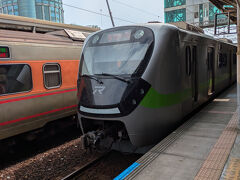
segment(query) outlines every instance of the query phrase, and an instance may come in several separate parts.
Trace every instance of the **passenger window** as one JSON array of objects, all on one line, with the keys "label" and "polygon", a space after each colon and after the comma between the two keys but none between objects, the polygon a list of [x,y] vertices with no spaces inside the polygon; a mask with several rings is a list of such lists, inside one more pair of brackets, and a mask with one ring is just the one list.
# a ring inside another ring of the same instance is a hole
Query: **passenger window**
[{"label": "passenger window", "polygon": [[57,64],[45,64],[43,67],[44,82],[45,88],[49,89],[58,88],[61,86],[61,70],[60,65],[56,63]]},{"label": "passenger window", "polygon": [[237,62],[237,58],[236,53],[233,53],[233,63],[235,66]]},{"label": "passenger window", "polygon": [[30,91],[32,88],[32,80],[31,69],[29,65],[23,64],[14,64],[8,65],[4,64],[6,65],[0,65],[0,95],[10,94],[23,92]]},{"label": "passenger window", "polygon": [[211,70],[211,61],[210,63],[211,60],[211,56],[210,58],[211,54],[209,53],[211,53],[209,49],[208,48],[207,61],[207,69],[210,70]]},{"label": "passenger window", "polygon": [[219,53],[218,63],[218,67],[221,68],[227,66],[227,54],[225,53]]},{"label": "passenger window", "polygon": [[191,50],[190,46],[187,46],[186,49],[186,73],[189,77],[191,74]]}]

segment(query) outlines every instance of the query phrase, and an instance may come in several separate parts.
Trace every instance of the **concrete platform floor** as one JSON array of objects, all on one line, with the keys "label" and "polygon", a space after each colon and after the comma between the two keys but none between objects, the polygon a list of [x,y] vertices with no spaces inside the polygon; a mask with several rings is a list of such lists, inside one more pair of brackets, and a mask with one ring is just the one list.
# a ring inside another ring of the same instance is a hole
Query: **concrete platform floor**
[{"label": "concrete platform floor", "polygon": [[[116,179],[156,180],[169,180],[216,179],[228,179],[240,177],[240,137],[239,133],[236,141],[235,141],[237,134],[237,124],[238,116],[236,113],[237,103],[236,86],[233,86],[218,97],[189,120],[157,145],[136,162],[134,164],[131,168],[125,171],[121,177]],[[236,171],[233,174],[232,170]]]}]

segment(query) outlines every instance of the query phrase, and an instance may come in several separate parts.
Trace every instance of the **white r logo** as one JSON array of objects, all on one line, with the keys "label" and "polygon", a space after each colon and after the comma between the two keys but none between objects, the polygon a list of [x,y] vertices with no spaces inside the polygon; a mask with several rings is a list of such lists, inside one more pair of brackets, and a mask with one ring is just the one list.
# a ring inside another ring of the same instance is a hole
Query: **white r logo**
[{"label": "white r logo", "polygon": [[105,90],[106,87],[104,86],[95,86],[93,92],[94,96],[97,92],[98,93],[101,95],[102,95],[104,90]]}]

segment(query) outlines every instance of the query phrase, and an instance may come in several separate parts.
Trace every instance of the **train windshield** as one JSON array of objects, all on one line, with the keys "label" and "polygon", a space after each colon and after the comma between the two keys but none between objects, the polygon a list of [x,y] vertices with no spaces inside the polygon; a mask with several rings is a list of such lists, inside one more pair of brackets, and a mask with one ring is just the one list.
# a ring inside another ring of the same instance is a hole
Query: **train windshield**
[{"label": "train windshield", "polygon": [[152,31],[146,28],[133,27],[123,29],[121,28],[110,31],[104,31],[97,34],[90,38],[87,43],[84,49],[82,58],[83,62],[82,71],[82,75],[92,75],[108,73],[109,74],[121,75],[124,74],[131,75],[135,73],[141,64],[146,58],[145,57],[149,48],[153,41],[153,35]]}]

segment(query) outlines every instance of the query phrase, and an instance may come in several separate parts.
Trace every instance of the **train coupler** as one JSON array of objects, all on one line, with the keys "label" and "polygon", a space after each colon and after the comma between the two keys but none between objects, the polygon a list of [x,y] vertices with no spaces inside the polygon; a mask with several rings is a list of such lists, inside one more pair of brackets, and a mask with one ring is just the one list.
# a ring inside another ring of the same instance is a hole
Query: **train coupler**
[{"label": "train coupler", "polygon": [[103,130],[99,131],[95,131],[89,132],[81,136],[80,138],[82,149],[87,149],[94,150],[92,149],[104,151],[110,149],[114,141],[114,139],[112,137],[108,136],[106,136]]}]

